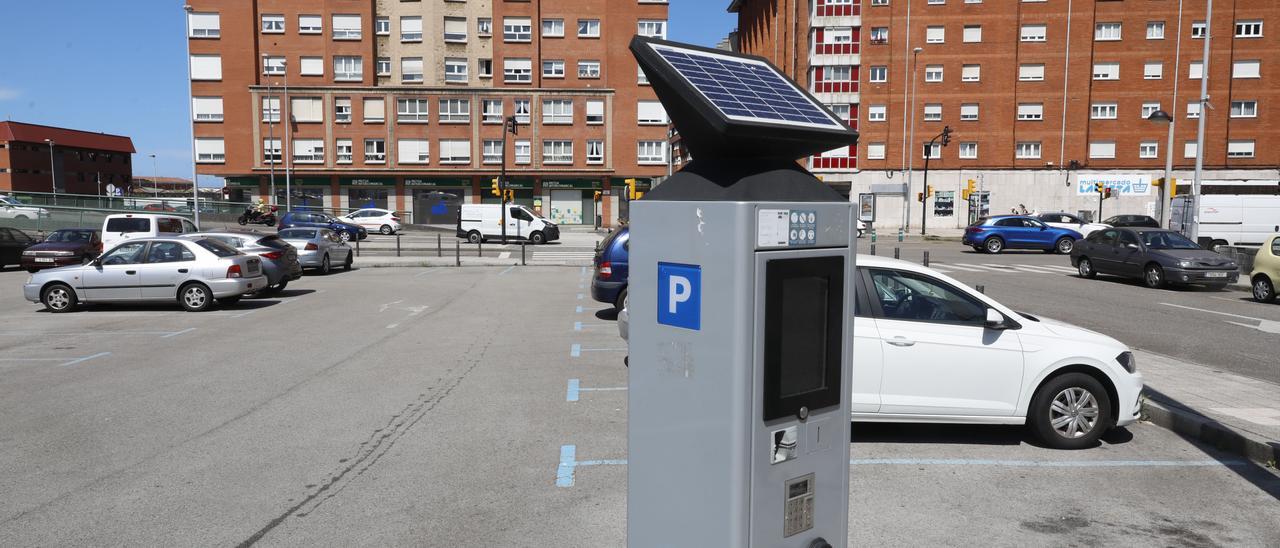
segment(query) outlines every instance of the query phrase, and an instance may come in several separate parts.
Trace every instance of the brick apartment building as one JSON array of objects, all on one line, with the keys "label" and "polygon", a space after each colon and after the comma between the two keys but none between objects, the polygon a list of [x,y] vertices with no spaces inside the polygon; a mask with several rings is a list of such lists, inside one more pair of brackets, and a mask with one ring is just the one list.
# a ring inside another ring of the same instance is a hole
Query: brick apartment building
[{"label": "brick apartment building", "polygon": [[[809,2],[740,0],[729,7],[739,12],[742,49],[796,66],[814,91],[824,89],[824,36],[831,34],[824,15],[834,9],[850,12],[853,38],[852,89],[860,140],[851,174],[852,193],[878,192],[879,226],[897,228],[910,208],[909,223],[918,223],[926,143],[949,125],[954,132],[950,146],[931,151],[929,183],[936,193],[925,205],[930,227],[959,228],[980,211],[1006,212],[1015,207],[1096,214],[1098,196],[1089,190],[1095,180],[1112,185],[1120,197],[1105,202],[1103,216],[1119,213],[1155,214],[1161,190],[1151,183],[1163,176],[1167,155],[1171,153],[1180,193],[1187,193],[1195,161],[1205,9],[1203,0],[813,0]],[[1280,190],[1280,28],[1280,3],[1239,0],[1215,0],[1208,77],[1211,109],[1205,109],[1205,184],[1225,193],[1231,187]],[[1146,120],[1157,109],[1174,116],[1174,146],[1169,150],[1166,125]],[[960,191],[972,179],[982,191],[970,206],[960,201]],[[900,191],[912,169],[909,207],[903,208]]]},{"label": "brick apartment building", "polygon": [[[247,200],[270,194],[272,174],[277,202],[285,203],[285,167],[290,168],[294,205],[339,209],[372,206],[398,210],[414,222],[452,223],[458,202],[497,202],[488,189],[502,166],[504,117],[517,116],[518,135],[507,135],[506,159],[508,179],[518,201],[563,224],[592,224],[598,211],[606,227],[617,221],[623,179],[636,178],[641,189],[668,171],[667,117],[626,46],[636,33],[666,37],[668,7],[665,0],[575,0],[558,2],[493,0],[263,0],[256,2],[192,0],[188,20],[197,172],[225,177],[232,199]],[[592,201],[596,190],[606,194],[599,206]]]},{"label": "brick apartment building", "polygon": [[50,193],[55,192],[78,194],[103,194],[110,183],[123,188],[130,186],[132,172],[131,155],[136,151],[129,137],[9,121],[0,121],[0,193],[12,191]]}]

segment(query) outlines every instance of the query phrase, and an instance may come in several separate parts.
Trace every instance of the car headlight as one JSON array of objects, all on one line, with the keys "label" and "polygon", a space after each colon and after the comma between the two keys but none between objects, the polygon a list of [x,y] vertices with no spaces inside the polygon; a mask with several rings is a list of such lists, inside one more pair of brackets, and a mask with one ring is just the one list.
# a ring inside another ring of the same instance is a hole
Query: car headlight
[{"label": "car headlight", "polygon": [[1178,266],[1184,268],[1189,268],[1193,266],[1195,264],[1191,261],[1187,260],[1182,260],[1178,262]]},{"label": "car headlight", "polygon": [[1120,354],[1116,357],[1116,361],[1121,365],[1130,373],[1136,373],[1136,358],[1132,352],[1126,351]]},{"label": "car headlight", "polygon": [[58,256],[64,257],[68,257],[76,255],[76,253],[72,251],[57,251],[53,253],[53,255]]},{"label": "car headlight", "polygon": [[36,255],[36,252],[32,251],[23,251],[21,256],[27,257],[31,257]]}]

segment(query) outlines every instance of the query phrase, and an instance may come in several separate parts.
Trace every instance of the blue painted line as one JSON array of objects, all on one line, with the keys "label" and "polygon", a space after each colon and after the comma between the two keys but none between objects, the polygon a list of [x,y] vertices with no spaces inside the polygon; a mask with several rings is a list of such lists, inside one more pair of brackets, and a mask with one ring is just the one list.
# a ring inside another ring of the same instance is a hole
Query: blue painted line
[{"label": "blue painted line", "polygon": [[582,323],[580,322],[575,322],[574,325],[574,331],[581,331],[582,329]]},{"label": "blue painted line", "polygon": [[574,402],[579,401],[579,387],[580,383],[579,379],[569,379],[567,388],[566,397],[566,402]]},{"label": "blue painted line", "polygon": [[583,311],[583,307],[579,305],[579,306],[576,307],[575,312],[576,313],[582,313]]},{"label": "blue painted line", "polygon": [[582,293],[577,294],[577,300],[582,300],[584,296]]},{"label": "blue painted line", "polygon": [[556,485],[559,487],[571,487],[574,482],[574,469],[576,465],[576,445],[561,445],[560,462],[557,471]]},{"label": "blue painted line", "polygon": [[581,348],[580,344],[572,344],[570,352],[570,357],[580,357],[581,352]]},{"label": "blue painted line", "polygon": [[500,276],[502,276],[506,274],[516,267],[516,265],[512,265],[498,274]]}]

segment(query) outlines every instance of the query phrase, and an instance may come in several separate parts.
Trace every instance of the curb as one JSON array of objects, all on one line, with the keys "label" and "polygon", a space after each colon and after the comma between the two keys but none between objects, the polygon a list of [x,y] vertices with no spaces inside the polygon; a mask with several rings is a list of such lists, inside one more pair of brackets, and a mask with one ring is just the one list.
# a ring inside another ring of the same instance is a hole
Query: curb
[{"label": "curb", "polygon": [[1172,431],[1182,436],[1195,439],[1220,450],[1240,455],[1263,466],[1274,467],[1280,460],[1280,443],[1271,442],[1239,433],[1227,426],[1207,417],[1182,409],[1151,400],[1147,397],[1142,400],[1141,413],[1144,420]]}]

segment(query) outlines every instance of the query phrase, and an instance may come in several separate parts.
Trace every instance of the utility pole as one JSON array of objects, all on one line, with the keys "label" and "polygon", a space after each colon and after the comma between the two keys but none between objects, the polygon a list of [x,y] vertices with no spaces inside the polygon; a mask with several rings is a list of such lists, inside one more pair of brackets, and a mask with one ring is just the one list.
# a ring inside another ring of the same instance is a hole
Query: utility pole
[{"label": "utility pole", "polygon": [[501,236],[503,244],[507,244],[506,216],[507,218],[507,190],[508,186],[506,174],[507,157],[508,133],[514,135],[518,135],[518,127],[514,113],[504,120],[502,147],[502,161],[500,169],[499,185],[500,201]]},{"label": "utility pole", "polygon": [[[188,95],[189,123],[191,127],[191,135],[192,151],[191,149],[193,191],[192,198],[193,222],[198,228],[200,223],[200,212],[198,203],[199,199],[197,158],[195,148],[195,143],[193,93],[190,75],[191,70],[190,63],[190,39],[186,36],[184,31],[184,42],[187,46],[188,80]],[[183,10],[187,15],[186,19],[189,21],[193,8],[188,4],[183,6]]]},{"label": "utility pole", "polygon": [[[909,150],[914,147],[916,83],[917,77],[917,58],[924,48],[916,47],[913,51],[911,66],[910,111],[910,127],[908,133],[908,142],[904,149],[904,154],[907,158],[906,167],[906,179],[903,196],[904,200],[903,224],[902,232],[906,232],[909,228],[910,206],[910,193],[913,176],[914,155]],[[904,122],[907,117],[904,112]]]},{"label": "utility pole", "polygon": [[926,232],[927,207],[925,207],[926,201],[931,194],[928,185],[929,163],[932,156],[933,147],[936,141],[941,140],[941,146],[945,147],[949,145],[952,131],[949,126],[944,126],[943,131],[929,141],[925,158],[924,178],[921,196],[921,235],[924,236]]},{"label": "utility pole", "polygon": [[1210,45],[1212,33],[1212,16],[1213,0],[1207,0],[1207,5],[1202,63],[1201,88],[1199,101],[1200,107],[1197,134],[1197,145],[1194,176],[1191,192],[1190,207],[1191,222],[1187,237],[1194,242],[1198,242],[1199,228],[1200,221],[1199,217],[1200,197],[1204,156],[1204,145],[1205,121],[1209,107],[1208,87],[1210,66]]},{"label": "utility pole", "polygon": [[[50,156],[50,162],[51,188],[51,192],[56,195],[57,189],[56,184],[56,169],[54,157],[54,151],[55,141],[51,139],[45,139],[45,142],[48,144]],[[56,196],[53,198],[56,202]]]}]

